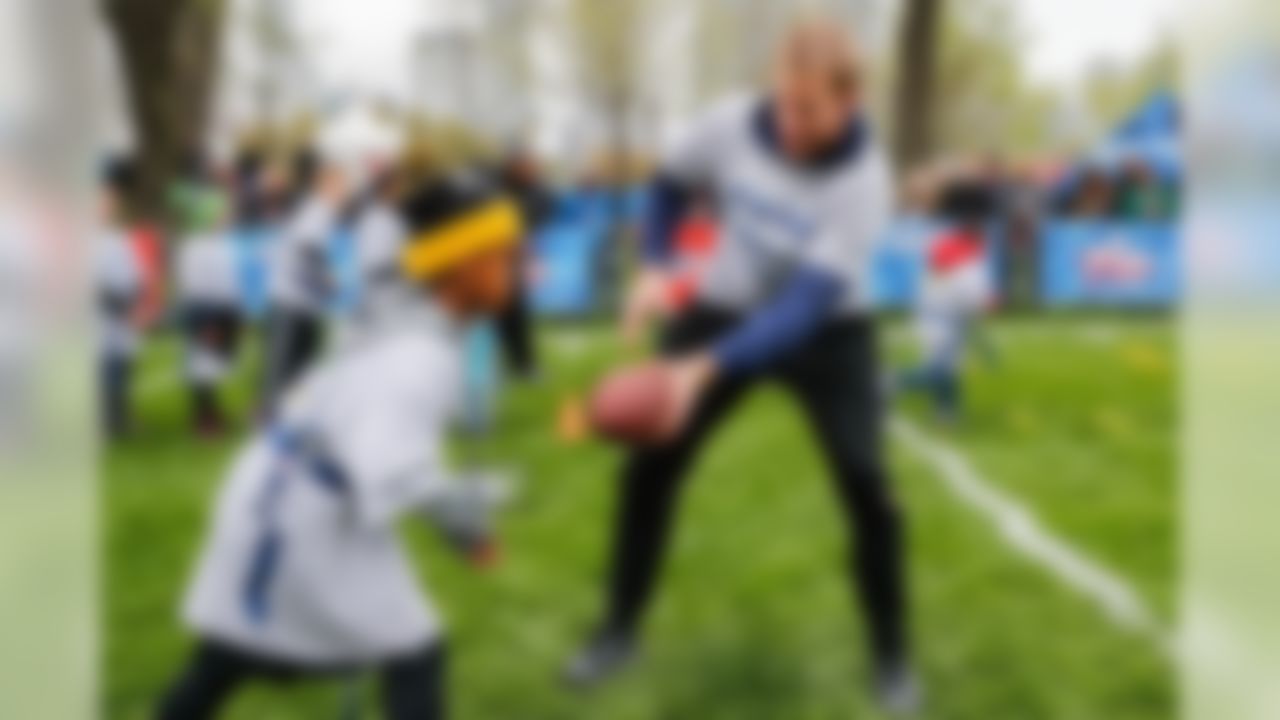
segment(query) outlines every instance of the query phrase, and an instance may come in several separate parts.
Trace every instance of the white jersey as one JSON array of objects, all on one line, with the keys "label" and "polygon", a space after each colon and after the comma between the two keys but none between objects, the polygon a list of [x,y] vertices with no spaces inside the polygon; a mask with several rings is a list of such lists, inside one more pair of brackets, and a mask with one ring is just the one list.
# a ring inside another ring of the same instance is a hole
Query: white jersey
[{"label": "white jersey", "polygon": [[108,230],[99,235],[94,254],[94,284],[98,299],[99,338],[101,351],[111,357],[130,357],[135,354],[139,343],[139,333],[131,316],[143,291],[143,272],[137,255],[124,232],[117,230]]},{"label": "white jersey", "polygon": [[320,198],[309,198],[297,209],[284,225],[272,254],[270,272],[270,298],[275,305],[291,310],[313,314],[322,313],[330,297],[328,260],[329,244],[338,222],[337,209]]},{"label": "white jersey", "polygon": [[179,296],[184,303],[207,304],[231,307],[238,307],[240,299],[239,277],[236,248],[229,234],[222,232],[214,232],[195,235],[186,239],[179,248],[177,262],[177,282]]},{"label": "white jersey", "polygon": [[[184,240],[179,247],[176,266],[177,293],[187,312],[214,313],[238,315],[242,297],[240,287],[237,251],[231,235],[225,232],[210,232],[194,235]],[[196,337],[188,335],[185,351],[185,372],[188,379],[198,382],[215,383],[222,379],[230,369],[231,356],[216,345],[212,347]]]},{"label": "white jersey", "polygon": [[963,349],[970,325],[980,317],[993,299],[993,286],[986,256],[979,252],[943,269],[934,269],[924,278],[916,310],[916,331],[926,356],[936,363],[952,363],[958,360]]},{"label": "white jersey", "polygon": [[771,297],[795,268],[808,265],[830,273],[844,281],[845,293],[836,311],[843,316],[860,312],[869,304],[867,281],[873,249],[888,224],[892,208],[892,185],[889,165],[881,148],[868,137],[854,156],[835,167],[811,172],[788,164],[763,142],[756,119],[763,105],[758,98],[735,98],[718,104],[694,122],[664,155],[663,170],[680,180],[709,188],[720,202],[721,236],[699,285],[699,298],[711,304],[748,311]]},{"label": "white jersey", "polygon": [[926,316],[964,318],[979,315],[992,300],[992,286],[989,269],[985,257],[979,255],[942,273],[932,273],[924,279],[919,306],[920,313]]},{"label": "white jersey", "polygon": [[381,203],[373,203],[361,213],[354,226],[354,235],[361,283],[364,287],[377,282],[383,276],[394,274],[407,233],[405,222],[393,208]]},{"label": "white jersey", "polygon": [[441,623],[418,584],[395,531],[397,516],[421,507],[448,488],[442,445],[445,427],[456,408],[455,394],[460,386],[456,340],[441,316],[424,307],[333,355],[288,395],[276,428],[262,433],[239,454],[229,473],[185,607],[185,619],[199,634],[272,657],[310,664],[373,663],[420,647],[438,637]]}]

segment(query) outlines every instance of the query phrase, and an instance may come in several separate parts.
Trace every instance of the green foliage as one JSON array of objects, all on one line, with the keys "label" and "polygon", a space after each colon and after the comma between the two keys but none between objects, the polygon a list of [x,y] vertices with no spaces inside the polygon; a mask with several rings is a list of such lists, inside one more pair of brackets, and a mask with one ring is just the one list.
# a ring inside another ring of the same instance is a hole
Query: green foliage
[{"label": "green foliage", "polygon": [[592,97],[602,104],[611,105],[626,103],[636,90],[637,76],[637,63],[648,4],[642,0],[611,0],[605,3],[594,0],[569,0],[567,11],[570,23],[572,40],[579,62],[580,79]]},{"label": "green foliage", "polygon": [[1051,106],[1049,95],[1030,86],[1024,75],[1023,62],[1025,46],[1008,0],[966,0],[948,4],[943,25],[937,72],[933,125],[938,150],[942,154],[980,152],[993,149],[1013,153],[1042,148],[1047,141],[1048,116]]},{"label": "green foliage", "polygon": [[1177,47],[1172,39],[1166,39],[1154,47],[1147,55],[1139,59],[1130,66],[1100,65],[1091,69],[1083,82],[1083,96],[1093,116],[1102,128],[1109,128],[1121,121],[1143,101],[1154,92],[1175,90],[1180,86],[1179,79],[1180,61]]}]

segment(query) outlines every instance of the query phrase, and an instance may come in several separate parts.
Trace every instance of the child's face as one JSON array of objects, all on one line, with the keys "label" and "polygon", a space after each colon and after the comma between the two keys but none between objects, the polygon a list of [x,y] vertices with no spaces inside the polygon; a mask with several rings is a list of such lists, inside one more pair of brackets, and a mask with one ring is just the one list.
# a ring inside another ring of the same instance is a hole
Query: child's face
[{"label": "child's face", "polygon": [[447,274],[437,286],[437,292],[447,304],[468,315],[482,315],[497,312],[507,305],[515,289],[516,257],[511,249],[501,249],[487,252],[477,256]]}]

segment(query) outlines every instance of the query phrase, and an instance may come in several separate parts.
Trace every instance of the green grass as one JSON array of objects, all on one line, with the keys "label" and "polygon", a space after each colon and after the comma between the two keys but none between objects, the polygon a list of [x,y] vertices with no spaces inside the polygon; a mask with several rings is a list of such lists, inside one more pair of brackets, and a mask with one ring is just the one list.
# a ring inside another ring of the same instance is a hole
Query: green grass
[{"label": "green grass", "polygon": [[[558,667],[597,615],[614,495],[615,450],[595,444],[566,445],[555,436],[555,408],[619,357],[606,331],[560,326],[543,334],[550,379],[540,387],[511,389],[499,434],[477,452],[523,470],[522,498],[502,517],[505,562],[492,572],[477,574],[451,556],[422,527],[405,528],[429,587],[449,619],[454,715],[464,720],[565,718],[710,720],[876,717],[866,700],[862,634],[844,578],[844,535],[823,468],[787,397],[762,388],[720,434],[688,487],[663,589],[649,622],[642,661],[616,683],[584,697],[565,691],[557,680]],[[903,410],[959,448],[990,481],[1031,508],[1053,532],[1130,582],[1161,619],[1172,623],[1175,560],[1172,335],[1164,320],[1085,318],[1001,320],[992,331],[1005,356],[999,370],[971,369],[969,419],[952,432],[931,426],[920,402],[907,401]],[[931,718],[1005,719],[1044,718],[1166,718],[1174,716],[1172,669],[1148,639],[1114,627],[1091,603],[1009,548],[985,519],[956,502],[922,461],[895,445],[891,462],[909,522],[913,622]],[[114,447],[107,455],[104,716],[123,719],[143,718],[190,648],[175,614],[217,480],[234,443],[196,441],[185,434],[181,391],[159,384],[142,399],[139,436]],[[337,687],[255,688],[236,701],[229,718],[323,718],[335,716]],[[172,375],[173,347],[163,346],[148,358],[147,374]],[[904,333],[895,327],[890,348],[897,359],[908,357]],[[251,382],[237,384],[237,404],[247,407]]]}]

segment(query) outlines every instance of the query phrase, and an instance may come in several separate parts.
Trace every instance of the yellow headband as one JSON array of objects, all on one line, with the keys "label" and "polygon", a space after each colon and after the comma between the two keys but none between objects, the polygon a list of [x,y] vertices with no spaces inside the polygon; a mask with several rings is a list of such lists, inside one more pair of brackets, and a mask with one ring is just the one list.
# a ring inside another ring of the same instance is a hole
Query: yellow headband
[{"label": "yellow headband", "polygon": [[516,206],[510,200],[498,199],[481,206],[440,228],[422,233],[411,241],[401,254],[401,267],[410,278],[429,279],[469,258],[485,251],[515,246],[522,233],[522,223]]}]

